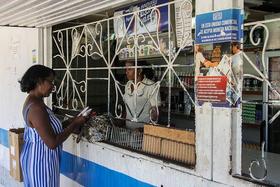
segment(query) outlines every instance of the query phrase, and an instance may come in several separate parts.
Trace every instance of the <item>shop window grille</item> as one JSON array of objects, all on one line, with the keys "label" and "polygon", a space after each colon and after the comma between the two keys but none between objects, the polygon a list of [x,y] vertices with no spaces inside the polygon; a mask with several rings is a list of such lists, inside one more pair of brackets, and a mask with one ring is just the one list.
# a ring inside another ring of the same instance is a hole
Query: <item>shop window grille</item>
[{"label": "shop window grille", "polygon": [[[176,122],[172,121],[173,116],[190,116],[192,125],[194,127],[194,78],[193,74],[194,66],[193,55],[192,22],[193,9],[191,0],[175,0],[149,8],[93,22],[76,26],[53,31],[53,53],[52,66],[56,72],[56,92],[53,98],[53,108],[60,112],[75,113],[88,105],[98,112],[104,112],[118,119],[124,118],[127,111],[123,100],[124,96],[125,81],[121,77],[126,68],[123,64],[118,62],[127,59],[137,62],[130,68],[149,68],[155,70],[154,83],[147,86],[154,86],[153,92],[155,95],[160,94],[160,88],[164,91],[161,105],[165,110],[159,111],[161,107],[156,107],[155,111],[150,110],[150,121],[146,123],[156,124],[161,123],[171,128]],[[172,161],[195,165],[195,144],[189,144],[150,135],[124,128],[113,126],[108,128],[106,141],[115,145]],[[143,66],[137,63],[142,56],[150,57],[155,58],[160,62]],[[149,12],[156,17],[152,19],[155,30],[148,28],[145,21],[149,16],[141,17]],[[137,111],[130,108],[133,117],[132,122],[139,122]],[[162,30],[159,21],[166,17],[166,28]],[[162,112],[163,119],[152,118],[151,114],[155,112],[158,116]],[[137,27],[141,25],[145,27],[141,29],[145,32],[139,32]],[[140,23],[133,26],[136,31],[131,33],[133,23]],[[88,136],[89,143],[95,141]],[[122,20],[130,20],[128,25]],[[114,30],[114,25],[122,26]],[[133,101],[137,102],[136,93]],[[177,22],[170,22],[175,18]],[[180,98],[181,105],[177,104]],[[166,11],[161,13],[161,8]],[[186,55],[191,55],[186,60]],[[161,102],[156,99],[156,103]],[[127,29],[123,26],[127,25]],[[182,127],[177,128],[186,129]]]},{"label": "shop window grille", "polygon": [[[279,118],[280,114],[279,107],[280,92],[279,85],[275,84],[275,82],[279,82],[279,68],[280,60],[279,51],[267,51],[273,48],[276,49],[275,44],[279,42],[278,38],[273,36],[276,32],[271,30],[276,30],[276,26],[280,24],[279,19],[272,19],[263,21],[244,24],[245,32],[245,36],[243,57],[243,61],[249,65],[246,69],[244,65],[243,83],[242,108],[242,143],[242,175],[248,177],[252,180],[268,184],[275,184],[279,185],[279,168],[275,167],[280,160],[279,153],[279,148],[272,147],[278,145],[279,129]],[[250,71],[251,67],[254,71]],[[252,136],[253,132],[256,135]]]}]

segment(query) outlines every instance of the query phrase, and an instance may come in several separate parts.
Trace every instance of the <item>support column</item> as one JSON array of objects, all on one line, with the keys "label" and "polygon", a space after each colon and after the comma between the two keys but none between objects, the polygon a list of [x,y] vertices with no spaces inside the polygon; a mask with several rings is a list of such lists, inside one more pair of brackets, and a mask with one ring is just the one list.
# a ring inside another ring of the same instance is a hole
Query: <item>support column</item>
[{"label": "support column", "polygon": [[[45,27],[43,28],[39,28],[39,45],[38,56],[38,60],[39,64],[46,65],[44,66],[52,67],[52,28],[50,27]],[[51,107],[52,103],[52,96],[45,98],[45,102],[47,105],[47,106]]]},{"label": "support column", "polygon": [[[221,107],[212,107],[210,103],[205,103],[201,106],[196,107],[196,138],[197,160],[196,168],[198,173],[205,178],[222,183],[227,183],[232,180],[231,173],[241,173],[241,150],[242,146],[241,137],[241,108]],[[203,14],[222,10],[238,8],[239,9],[243,9],[244,0],[230,0],[226,1],[214,0],[196,0],[196,16]],[[227,40],[228,44],[223,44],[223,47],[230,48],[230,41]]]}]

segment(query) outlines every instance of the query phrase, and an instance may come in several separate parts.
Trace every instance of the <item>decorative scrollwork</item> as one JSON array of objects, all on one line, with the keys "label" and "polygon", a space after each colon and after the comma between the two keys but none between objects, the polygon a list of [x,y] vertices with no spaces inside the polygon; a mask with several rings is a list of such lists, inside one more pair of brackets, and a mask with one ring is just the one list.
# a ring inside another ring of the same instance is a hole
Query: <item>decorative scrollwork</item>
[{"label": "decorative scrollwork", "polygon": [[[134,38],[132,37],[128,37],[127,34],[128,36],[128,31],[132,24],[135,19],[136,19],[134,14],[133,14],[131,19],[125,31],[125,32],[120,34],[118,30],[118,32],[116,38],[115,54],[112,60],[112,64],[113,63],[115,59],[120,52],[122,44],[125,39],[127,39],[127,42],[129,42],[130,38]],[[119,21],[123,22],[122,17],[118,17],[116,18],[119,23]],[[123,27],[125,23],[124,23],[120,25],[122,25],[122,27]],[[124,30],[123,28],[122,32]]]},{"label": "decorative scrollwork", "polygon": [[79,90],[84,93],[85,91],[86,93],[86,81],[82,81],[78,82],[74,80],[72,81],[77,85],[79,85]]},{"label": "decorative scrollwork", "polygon": [[[100,21],[93,25],[89,25],[85,26],[86,28],[87,38],[89,39],[87,45],[87,55],[92,57],[96,55],[102,58],[107,62],[105,58],[104,59],[103,42],[102,43],[103,35],[103,27]],[[97,43],[97,41],[98,37],[99,39]]]},{"label": "decorative scrollwork", "polygon": [[58,106],[61,107],[63,106],[63,99],[64,98],[60,97],[58,99]]},{"label": "decorative scrollwork", "polygon": [[78,109],[78,102],[76,98],[73,98],[72,101],[72,108],[76,110]]},{"label": "decorative scrollwork", "polygon": [[[115,69],[120,69],[123,71],[126,67],[117,67],[113,65],[121,52],[134,50],[134,56],[129,56],[137,61],[138,57],[136,55],[138,51],[143,51],[147,49],[150,51],[157,51],[167,64],[156,65],[155,67],[166,68],[161,79],[156,84],[154,92],[159,92],[160,83],[163,79],[167,72],[169,72],[176,57],[173,53],[173,49],[171,45],[172,40],[169,41],[169,51],[166,47],[166,43],[162,41],[167,33],[169,38],[173,32],[169,24],[168,28],[168,32],[163,36],[160,31],[161,10],[164,5],[170,10],[170,6],[176,2],[170,2],[170,3],[149,8],[145,8],[144,13],[149,12],[149,17],[145,13],[145,19],[139,18],[143,15],[140,9],[127,14],[123,13],[112,18],[102,20],[65,29],[54,31],[53,38],[59,54],[53,56],[63,59],[65,67],[58,66],[57,71],[65,71],[65,74],[57,91],[57,96],[58,104],[60,108],[72,109],[76,110],[87,104],[87,91],[88,81],[94,79],[87,76],[92,75],[91,70],[102,69],[108,70],[108,78],[104,78],[110,83],[115,84],[116,100],[114,104],[114,110],[117,118],[122,118],[126,106],[122,103],[121,99],[125,99],[122,86],[114,76]],[[106,64],[106,67],[99,66],[89,65],[89,59],[94,57],[102,58]],[[85,71],[85,80],[78,82],[72,75],[72,71]],[[109,33],[113,30],[109,21],[114,21],[114,25],[118,23],[118,31],[114,30],[117,33]],[[85,65],[74,67],[70,65],[75,62],[74,59],[81,60]],[[159,115],[158,107],[149,111],[150,117],[152,113]],[[137,121],[137,116],[133,110],[134,114],[132,120]],[[158,119],[151,118],[151,122],[156,124]],[[110,45],[115,44],[115,50],[111,50]],[[112,42],[112,36],[115,36],[116,42]],[[138,87],[140,83],[135,83],[134,88]],[[108,97],[111,91],[108,88]],[[141,29],[137,29],[139,25],[141,25]],[[72,38],[72,44],[68,43]],[[105,55],[107,51],[112,53]],[[104,33],[108,32],[106,38]],[[150,21],[148,26],[147,18]],[[171,54],[169,59],[167,54]],[[149,28],[152,24],[152,30]],[[175,66],[180,68],[180,65]],[[66,54],[64,56],[64,50]]]},{"label": "decorative scrollwork", "polygon": [[265,61],[264,56],[266,55],[264,55],[266,50],[269,37],[269,31],[266,25],[262,24],[263,23],[259,23],[255,25],[251,28],[250,35],[250,42],[254,45],[256,46],[260,44],[261,40],[259,37],[256,43],[253,38],[253,34],[256,28],[261,27],[263,27],[265,30],[265,34],[264,32],[265,38],[264,45],[262,51],[262,67],[265,73],[265,77],[268,78],[268,76],[266,72],[267,72],[266,69]]},{"label": "decorative scrollwork", "polygon": [[263,166],[264,172],[263,176],[259,178],[254,175],[252,171],[253,166],[256,165],[257,167],[261,167],[261,164],[259,160],[255,160],[251,161],[249,169],[249,173],[252,179],[253,178],[255,180],[257,180],[262,181],[266,179],[267,175],[267,167],[265,158],[264,154],[264,150],[265,142],[262,142],[262,156],[261,161]]},{"label": "decorative scrollwork", "polygon": [[87,51],[87,45],[86,44],[82,44],[80,47],[80,52],[76,55],[82,57],[86,57],[88,52],[87,53],[88,49]]},{"label": "decorative scrollwork", "polygon": [[[131,35],[127,37],[126,43],[129,45],[131,45],[130,49],[126,48],[126,47],[122,49],[130,50],[134,50],[135,49],[135,45],[136,47],[138,42],[136,40],[134,35]],[[122,50],[121,48],[120,50]]]},{"label": "decorative scrollwork", "polygon": [[261,167],[261,165],[259,160],[253,160],[250,164],[249,171],[251,179],[252,177],[254,180],[258,180],[262,181],[266,179],[267,175],[267,168],[265,159],[262,158],[261,161],[263,164],[264,169],[264,173],[263,177],[259,178],[255,176],[252,172],[252,168],[254,165],[258,165],[256,166]]},{"label": "decorative scrollwork", "polygon": [[247,53],[243,53],[244,58],[245,58],[256,71],[260,76],[262,80],[267,83],[268,87],[270,88],[272,92],[280,98],[280,94],[277,90],[274,85],[271,84],[268,79],[268,73],[267,68],[265,64],[265,54],[268,41],[269,37],[269,31],[266,25],[265,25],[261,23],[258,23],[252,27],[250,33],[250,42],[254,45],[256,46],[260,44],[261,39],[259,37],[256,42],[255,40],[254,42],[253,35],[253,34],[256,28],[261,27],[263,27],[265,31],[264,36],[265,34],[264,46],[263,44],[262,54],[262,58],[261,63],[262,61],[262,67],[264,71],[262,73],[260,70],[250,59],[246,54]]},{"label": "decorative scrollwork", "polygon": [[156,107],[152,107],[150,110],[150,122],[152,122],[152,124],[157,125],[158,121],[159,114],[159,110],[157,106]]},{"label": "decorative scrollwork", "polygon": [[95,27],[96,35],[99,35],[99,42],[100,52],[103,53],[102,42],[102,38],[103,40],[102,35],[103,34],[101,22],[97,22]]},{"label": "decorative scrollwork", "polygon": [[72,28],[71,34],[72,42],[71,59],[75,58],[79,53],[79,47],[80,49],[79,45],[80,47],[81,36],[76,28],[74,28],[73,30]]},{"label": "decorative scrollwork", "polygon": [[[119,86],[120,85],[121,85],[117,80],[115,83],[115,94],[116,98],[115,105],[115,114],[117,118],[122,118],[123,112],[123,107],[119,102],[119,92],[122,96],[123,98],[123,95]],[[124,86],[123,84],[122,86]]]},{"label": "decorative scrollwork", "polygon": [[65,66],[67,66],[67,65],[64,53],[63,42],[63,35],[62,31],[59,31],[58,33],[57,31],[56,38],[54,34],[53,38],[55,45],[57,48],[59,52],[60,53],[56,55],[55,54],[53,58],[57,58],[57,57],[61,58]]},{"label": "decorative scrollwork", "polygon": [[138,48],[139,48],[139,43],[144,43],[145,41],[145,36],[143,34],[139,34],[137,35],[135,40],[138,42],[136,43]]},{"label": "decorative scrollwork", "polygon": [[[81,91],[82,93],[86,92],[86,81],[82,81],[78,82],[72,78],[71,74],[69,74],[72,80],[72,87],[73,85],[72,92],[72,105],[73,109],[77,110],[78,108],[77,109],[78,105],[78,101],[77,99],[78,96],[79,99],[80,102],[82,106],[83,108],[85,104],[84,105],[84,100],[81,98],[80,93]],[[76,97],[76,93],[77,95],[77,97]]]},{"label": "decorative scrollwork", "polygon": [[154,16],[154,20],[152,17],[150,19],[154,22],[152,23],[156,24],[157,31],[156,32],[157,41],[158,47],[160,42],[159,37],[159,29],[161,16],[160,14],[160,10],[156,7],[154,7],[151,11],[150,17],[151,16],[155,15],[157,15],[156,17]]},{"label": "decorative scrollwork", "polygon": [[123,113],[123,106],[120,104],[118,104],[116,108],[115,113],[117,118],[121,118]]}]

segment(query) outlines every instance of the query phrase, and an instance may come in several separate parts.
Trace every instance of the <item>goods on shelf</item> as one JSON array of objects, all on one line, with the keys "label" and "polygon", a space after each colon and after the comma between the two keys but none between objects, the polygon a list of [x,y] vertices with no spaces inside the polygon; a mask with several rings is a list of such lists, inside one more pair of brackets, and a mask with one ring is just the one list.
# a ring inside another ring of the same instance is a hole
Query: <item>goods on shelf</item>
[{"label": "goods on shelf", "polygon": [[243,123],[257,124],[258,123],[262,120],[262,110],[258,109],[257,105],[253,104],[243,104],[242,107],[242,115]]}]

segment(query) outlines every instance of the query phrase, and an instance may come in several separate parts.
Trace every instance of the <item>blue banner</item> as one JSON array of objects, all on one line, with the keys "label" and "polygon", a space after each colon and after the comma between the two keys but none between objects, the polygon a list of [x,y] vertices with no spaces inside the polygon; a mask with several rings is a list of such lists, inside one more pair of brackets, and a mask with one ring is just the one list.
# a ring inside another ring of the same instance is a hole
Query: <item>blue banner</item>
[{"label": "blue banner", "polygon": [[228,42],[233,41],[242,42],[243,34],[243,17],[242,10],[240,9],[226,9],[228,10],[224,10],[198,15],[196,17],[196,43],[198,44],[209,43],[215,43]]},{"label": "blue banner", "polygon": [[[153,10],[152,7],[154,7],[158,5],[163,4],[168,2],[168,0],[147,0],[142,2],[135,5],[133,5],[125,9],[116,11],[113,16],[119,16],[137,11],[140,11],[138,15],[140,20],[135,21],[135,18],[132,22],[129,28],[128,28],[130,22],[133,17],[133,15],[123,16],[119,19],[114,19],[114,29],[117,36],[118,37],[122,37],[125,35],[125,31],[128,27],[127,36],[135,33],[140,34],[150,32],[150,33],[158,31],[162,32],[168,30],[168,7],[167,5],[163,6],[157,8],[158,11]],[[147,9],[148,10],[143,10],[143,9]]]}]

